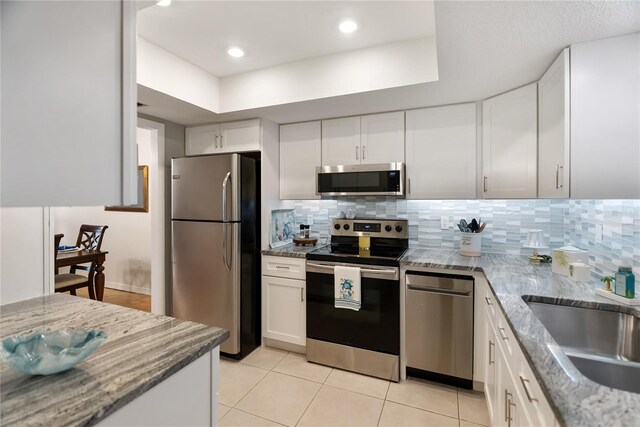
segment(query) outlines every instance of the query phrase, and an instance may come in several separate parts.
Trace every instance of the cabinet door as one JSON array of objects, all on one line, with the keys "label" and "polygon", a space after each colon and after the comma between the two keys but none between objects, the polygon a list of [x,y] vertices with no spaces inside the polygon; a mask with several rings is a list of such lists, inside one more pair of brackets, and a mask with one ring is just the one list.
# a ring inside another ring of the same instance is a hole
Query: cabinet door
[{"label": "cabinet door", "polygon": [[345,118],[322,121],[322,165],[325,166],[359,164],[361,159],[360,150],[360,117]]},{"label": "cabinet door", "polygon": [[485,375],[486,377],[484,382],[485,396],[491,421],[494,426],[498,424],[497,420],[498,414],[497,406],[496,365],[496,357],[497,348],[496,333],[489,316],[486,315],[485,329],[486,339],[486,345],[484,348],[487,354],[485,369]]},{"label": "cabinet door", "polygon": [[569,72],[569,51],[567,47],[557,58],[538,83],[538,148],[539,152],[538,161],[538,198],[569,198],[569,139],[570,121]]},{"label": "cabinet door", "polygon": [[315,168],[321,165],[321,122],[314,122],[285,125],[280,126],[280,199],[317,199],[321,197],[316,194],[316,177]]},{"label": "cabinet door", "polygon": [[373,164],[380,163],[401,162],[405,162],[405,146],[404,142],[405,134],[405,130],[404,111],[398,112],[361,116],[361,151],[360,156],[362,164]]},{"label": "cabinet door", "polygon": [[534,83],[487,100],[483,102],[483,181],[482,185],[484,198],[536,198],[537,192],[537,85]]},{"label": "cabinet door", "polygon": [[476,195],[476,104],[471,104],[407,111],[406,150],[406,163],[408,192],[407,199],[474,199]]},{"label": "cabinet door", "polygon": [[260,138],[260,119],[249,120],[229,123],[220,124],[220,152],[235,152],[258,151],[261,149]]},{"label": "cabinet door", "polygon": [[640,32],[629,35],[571,45],[571,198],[582,199],[640,199],[640,193],[640,67]]},{"label": "cabinet door", "polygon": [[2,206],[46,206],[123,205],[137,203],[136,89],[135,49],[136,43],[136,3],[126,1],[88,2],[2,1],[0,5],[1,53],[1,133],[2,145],[0,189]]},{"label": "cabinet door", "polygon": [[210,154],[219,151],[220,145],[220,125],[206,125],[208,126],[187,127],[186,132],[185,151],[187,156],[194,155]]},{"label": "cabinet door", "polygon": [[262,276],[263,290],[263,336],[269,338],[304,346],[306,345],[306,322],[305,289],[305,281],[266,276]]}]

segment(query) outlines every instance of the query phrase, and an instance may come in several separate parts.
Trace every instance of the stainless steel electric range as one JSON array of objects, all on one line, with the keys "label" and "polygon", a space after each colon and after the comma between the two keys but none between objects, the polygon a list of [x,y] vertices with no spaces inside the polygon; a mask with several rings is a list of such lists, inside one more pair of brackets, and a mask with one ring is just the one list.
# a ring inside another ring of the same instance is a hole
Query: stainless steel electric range
[{"label": "stainless steel electric range", "polygon": [[[358,218],[354,219],[331,219],[331,245],[307,253],[306,270],[307,322],[307,357],[309,361],[395,381],[399,381],[400,327],[400,259],[408,247],[408,221],[403,219],[389,220]],[[340,265],[359,267],[361,280],[361,307],[358,311],[334,307],[334,267]],[[368,249],[361,249],[368,244]]]}]

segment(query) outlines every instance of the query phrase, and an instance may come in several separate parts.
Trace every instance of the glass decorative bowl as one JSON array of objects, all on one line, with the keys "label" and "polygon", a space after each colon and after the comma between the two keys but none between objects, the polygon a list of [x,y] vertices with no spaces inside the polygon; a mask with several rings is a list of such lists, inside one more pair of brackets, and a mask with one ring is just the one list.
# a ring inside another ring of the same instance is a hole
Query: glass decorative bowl
[{"label": "glass decorative bowl", "polygon": [[107,337],[105,332],[97,330],[73,329],[64,329],[47,332],[39,332],[26,336],[16,336],[3,339],[0,350],[2,357],[12,369],[25,374],[34,375],[49,375],[65,371],[73,367],[87,358]]}]

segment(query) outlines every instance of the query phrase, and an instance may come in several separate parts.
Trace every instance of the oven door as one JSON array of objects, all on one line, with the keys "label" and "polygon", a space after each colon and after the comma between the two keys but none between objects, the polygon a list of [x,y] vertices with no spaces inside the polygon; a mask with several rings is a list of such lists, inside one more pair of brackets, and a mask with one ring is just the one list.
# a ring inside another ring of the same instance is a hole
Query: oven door
[{"label": "oven door", "polygon": [[[306,262],[307,327],[307,338],[329,342],[399,356],[400,326],[400,299],[399,268],[312,261]],[[334,307],[334,279],[333,268],[337,265],[341,265],[361,267],[361,307],[359,311]]]}]

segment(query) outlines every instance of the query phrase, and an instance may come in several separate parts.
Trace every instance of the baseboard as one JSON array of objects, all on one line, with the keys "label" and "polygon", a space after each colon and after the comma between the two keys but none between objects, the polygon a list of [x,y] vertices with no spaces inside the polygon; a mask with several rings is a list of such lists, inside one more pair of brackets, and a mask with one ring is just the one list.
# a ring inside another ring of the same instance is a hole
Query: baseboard
[{"label": "baseboard", "polygon": [[296,344],[289,343],[278,340],[263,337],[263,342],[264,346],[283,350],[296,353],[302,354],[306,354],[306,347]]},{"label": "baseboard", "polygon": [[132,285],[106,281],[104,286],[107,288],[130,292],[134,293],[147,295],[151,295],[151,289],[149,288]]}]

